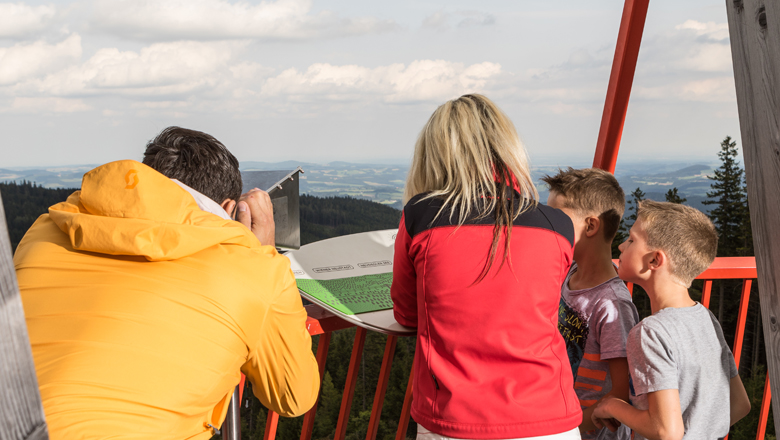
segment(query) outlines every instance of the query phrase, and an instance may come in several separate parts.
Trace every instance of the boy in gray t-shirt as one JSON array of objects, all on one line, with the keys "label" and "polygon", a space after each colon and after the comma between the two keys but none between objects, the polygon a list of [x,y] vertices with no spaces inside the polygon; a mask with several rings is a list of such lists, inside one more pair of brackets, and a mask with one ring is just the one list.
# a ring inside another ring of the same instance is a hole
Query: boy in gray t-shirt
[{"label": "boy in gray t-shirt", "polygon": [[550,188],[549,206],[562,210],[572,219],[575,235],[574,264],[563,284],[559,312],[559,330],[565,341],[575,381],[574,387],[584,414],[580,428],[582,439],[615,440],[629,440],[630,432],[625,426],[615,433],[605,428],[597,429],[590,416],[595,404],[607,394],[623,399],[629,399],[628,363],[626,357],[626,341],[630,330],[638,321],[638,315],[625,284],[619,279],[611,258],[611,245],[625,207],[625,196],[614,176],[600,169],[570,169],[543,178]]},{"label": "boy in gray t-shirt", "polygon": [[719,324],[708,310],[690,298],[688,291],[691,281],[708,267],[714,259],[717,247],[717,232],[707,217],[697,209],[677,204],[648,201],[640,201],[637,219],[630,231],[629,237],[621,246],[619,273],[621,279],[638,284],[648,292],[653,314],[631,330],[628,340],[628,359],[632,382],[631,405],[622,400],[608,397],[597,404],[592,414],[594,424],[614,429],[622,423],[635,431],[635,439],[653,439],[661,437],[691,439],[714,439],[726,437],[730,426],[749,413],[750,403]]},{"label": "boy in gray t-shirt", "polygon": [[637,409],[645,411],[649,409],[648,393],[677,388],[685,431],[692,438],[712,439],[724,437],[729,431],[729,408],[724,397],[730,395],[730,378],[739,379],[733,356],[724,339],[720,325],[710,311],[697,302],[694,306],[679,308],[666,308],[645,319],[630,332],[628,346],[628,358],[633,381],[632,405]]}]

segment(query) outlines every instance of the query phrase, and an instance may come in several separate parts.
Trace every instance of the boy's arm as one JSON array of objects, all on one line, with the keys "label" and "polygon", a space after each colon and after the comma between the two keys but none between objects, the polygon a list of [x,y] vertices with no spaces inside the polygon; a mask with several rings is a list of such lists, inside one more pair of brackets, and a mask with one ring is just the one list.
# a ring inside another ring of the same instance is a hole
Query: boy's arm
[{"label": "boy's arm", "polygon": [[730,424],[732,425],[744,417],[750,412],[751,404],[743,384],[739,375],[734,376],[730,380]]},{"label": "boy's arm", "polygon": [[[612,382],[612,389],[601,400],[606,399],[609,395],[625,401],[629,399],[629,383],[628,363],[626,357],[605,360],[609,366],[610,375]],[[595,404],[583,410],[583,420],[579,427],[581,432],[586,432],[597,428],[592,419],[591,416],[597,404]]]},{"label": "boy's arm", "polygon": [[613,418],[630,428],[649,440],[683,439],[684,431],[684,425],[680,406],[679,393],[677,389],[667,389],[648,393],[648,411],[642,411],[635,408],[625,401],[607,395],[603,400],[596,404],[592,416],[594,424],[598,427],[606,426],[613,430],[614,425],[610,427],[609,419]]}]

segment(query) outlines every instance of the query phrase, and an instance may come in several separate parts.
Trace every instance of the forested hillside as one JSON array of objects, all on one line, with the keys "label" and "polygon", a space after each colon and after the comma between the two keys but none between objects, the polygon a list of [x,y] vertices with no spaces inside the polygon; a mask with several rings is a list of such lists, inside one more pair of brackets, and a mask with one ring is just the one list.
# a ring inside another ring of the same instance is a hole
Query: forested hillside
[{"label": "forested hillside", "polygon": [[401,215],[400,211],[391,207],[362,199],[348,197],[329,197],[323,198],[302,194],[300,200],[301,243],[305,244],[332,237],[374,230],[398,228]]},{"label": "forested hillside", "polygon": [[[322,198],[303,194],[300,199],[301,243],[306,244],[327,238],[366,231],[398,228],[401,212],[388,206],[361,199],[349,197],[332,197]],[[27,230],[40,215],[46,213],[49,206],[65,200],[75,189],[49,189],[31,182],[15,183],[0,182],[0,191],[5,209],[13,251]]]},{"label": "forested hillside", "polygon": [[19,242],[29,228],[40,215],[47,212],[48,207],[67,199],[74,189],[49,189],[30,182],[17,183],[13,182],[0,182],[0,193],[5,211],[12,249],[14,252]]}]

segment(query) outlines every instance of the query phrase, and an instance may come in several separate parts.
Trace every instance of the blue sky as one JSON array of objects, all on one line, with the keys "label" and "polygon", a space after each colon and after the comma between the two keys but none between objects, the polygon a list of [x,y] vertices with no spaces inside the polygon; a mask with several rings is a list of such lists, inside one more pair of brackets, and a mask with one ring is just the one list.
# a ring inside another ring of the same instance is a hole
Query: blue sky
[{"label": "blue sky", "polygon": [[[166,126],[178,125],[212,133],[244,161],[299,161],[408,162],[419,130],[436,106],[463,93],[480,92],[492,98],[512,118],[535,164],[589,163],[594,150],[623,3],[603,0],[515,1],[325,1],[291,0],[239,2],[228,0],[79,0],[75,1],[0,3],[0,129],[3,134],[1,167],[95,163],[141,156],[145,142]],[[623,139],[620,160],[714,159],[723,136],[740,139],[724,1],[654,0],[650,8]]]}]

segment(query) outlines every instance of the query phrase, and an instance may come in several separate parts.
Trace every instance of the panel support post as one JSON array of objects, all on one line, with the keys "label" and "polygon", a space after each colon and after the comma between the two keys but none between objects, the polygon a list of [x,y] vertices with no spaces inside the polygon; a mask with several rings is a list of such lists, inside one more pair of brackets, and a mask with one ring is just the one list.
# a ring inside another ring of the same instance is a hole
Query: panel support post
[{"label": "panel support post", "polygon": [[[780,398],[780,306],[780,242],[777,238],[780,234],[780,140],[780,0],[726,0],[729,29],[744,159],[758,277],[758,282],[772,396],[774,400]],[[780,402],[775,400],[772,406],[776,429],[780,430]]]}]

